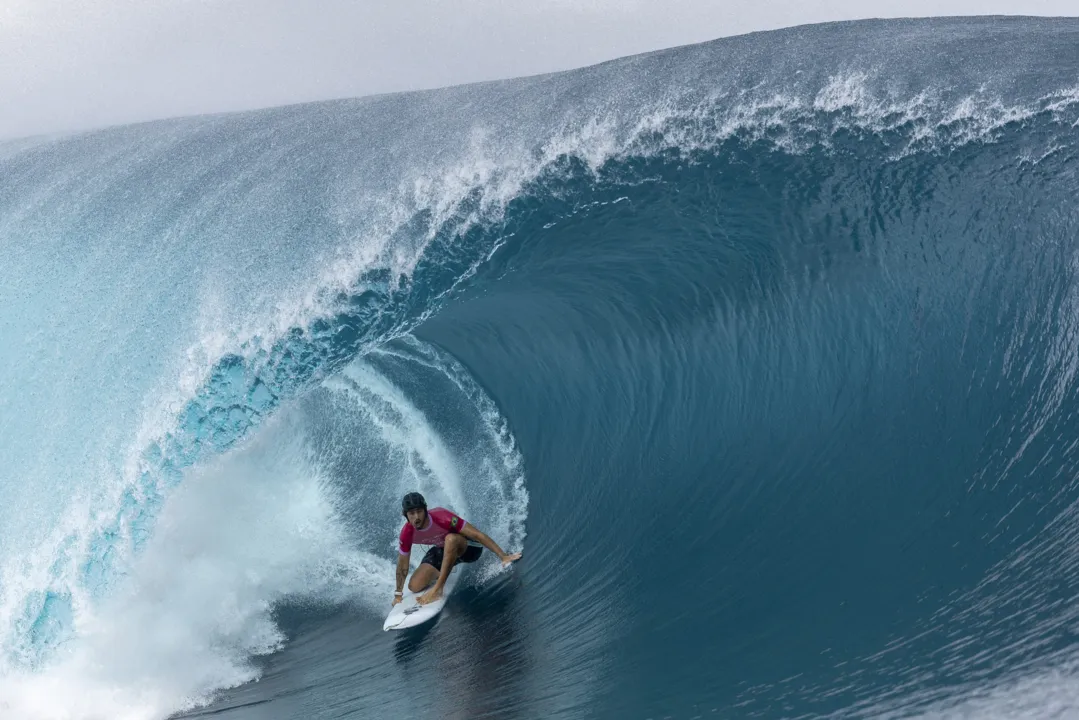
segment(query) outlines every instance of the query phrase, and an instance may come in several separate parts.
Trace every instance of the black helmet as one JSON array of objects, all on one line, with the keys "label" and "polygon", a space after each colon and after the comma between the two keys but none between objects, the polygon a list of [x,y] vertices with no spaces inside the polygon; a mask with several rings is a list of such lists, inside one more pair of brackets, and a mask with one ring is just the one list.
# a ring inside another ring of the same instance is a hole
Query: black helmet
[{"label": "black helmet", "polygon": [[427,509],[427,504],[423,496],[417,492],[410,492],[403,497],[402,504],[402,514],[407,515],[409,510],[420,508]]}]

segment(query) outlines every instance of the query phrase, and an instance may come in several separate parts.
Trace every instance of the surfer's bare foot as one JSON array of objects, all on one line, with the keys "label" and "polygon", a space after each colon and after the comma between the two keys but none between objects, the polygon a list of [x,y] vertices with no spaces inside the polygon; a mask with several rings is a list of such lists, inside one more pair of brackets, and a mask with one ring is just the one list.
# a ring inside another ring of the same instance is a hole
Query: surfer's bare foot
[{"label": "surfer's bare foot", "polygon": [[522,555],[520,552],[510,554],[505,554],[500,558],[503,566],[507,566],[507,565],[520,559]]},{"label": "surfer's bare foot", "polygon": [[436,601],[442,597],[442,589],[438,588],[433,588],[417,599],[418,605],[425,605]]}]

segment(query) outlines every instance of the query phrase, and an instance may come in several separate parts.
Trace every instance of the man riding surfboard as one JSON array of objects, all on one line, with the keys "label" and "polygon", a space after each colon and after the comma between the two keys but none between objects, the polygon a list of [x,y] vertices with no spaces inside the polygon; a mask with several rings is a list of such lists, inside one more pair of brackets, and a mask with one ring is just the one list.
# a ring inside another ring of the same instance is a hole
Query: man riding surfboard
[{"label": "man riding surfboard", "polygon": [[521,558],[521,553],[507,554],[488,536],[451,511],[438,507],[428,510],[424,497],[419,492],[410,492],[402,499],[402,513],[406,519],[399,536],[399,552],[393,606],[402,601],[404,582],[409,570],[412,545],[418,544],[431,546],[408,583],[409,591],[419,593],[434,582],[434,586],[416,600],[421,606],[438,600],[442,595],[444,586],[454,565],[459,562],[470,563],[481,557],[483,546],[495,553],[505,566]]}]

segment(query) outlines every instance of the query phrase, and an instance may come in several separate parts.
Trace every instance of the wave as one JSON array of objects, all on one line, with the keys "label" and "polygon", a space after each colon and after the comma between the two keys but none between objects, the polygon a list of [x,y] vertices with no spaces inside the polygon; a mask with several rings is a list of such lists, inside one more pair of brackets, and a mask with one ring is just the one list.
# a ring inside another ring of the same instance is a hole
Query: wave
[{"label": "wave", "polygon": [[[1067,615],[1052,601],[1026,613],[1027,625],[1000,620],[1058,567],[1071,515],[1072,269],[1075,132],[1079,117],[1067,22],[994,20],[840,24],[730,39],[551,76],[437,91],[162,122],[0,149],[0,240],[10,272],[1,287],[10,372],[4,382],[4,527],[0,539],[0,697],[22,716],[154,717],[198,705],[262,674],[253,657],[289,655],[281,607],[350,604],[373,618],[388,591],[396,496],[414,486],[457,507],[516,548],[526,540],[536,586],[527,602],[543,626],[517,648],[536,675],[567,689],[557,700],[504,682],[490,687],[529,710],[666,711],[711,703],[769,715],[781,707],[856,716],[956,699],[951,685],[1010,677],[1062,641]],[[641,647],[686,648],[704,636],[706,664],[658,666]],[[678,603],[689,591],[713,598],[691,624]],[[624,629],[601,620],[590,607],[610,607],[630,620]],[[1013,59],[1000,69],[982,49],[990,40]],[[1048,478],[1045,490],[1026,491],[1019,477]],[[1044,68],[1030,38],[1058,64]],[[598,632],[578,638],[582,613]],[[927,67],[927,46],[949,62]]]}]

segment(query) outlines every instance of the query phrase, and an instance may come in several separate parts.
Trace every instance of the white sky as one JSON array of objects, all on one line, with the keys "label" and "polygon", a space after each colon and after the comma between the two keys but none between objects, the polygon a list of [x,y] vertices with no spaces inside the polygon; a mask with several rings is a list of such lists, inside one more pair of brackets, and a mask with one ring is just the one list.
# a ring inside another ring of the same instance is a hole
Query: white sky
[{"label": "white sky", "polygon": [[0,0],[0,139],[172,116],[255,108],[298,102],[433,87],[576,67],[630,54],[748,32],[814,22],[872,17],[995,14],[1076,15],[1077,0],[563,0]]}]

